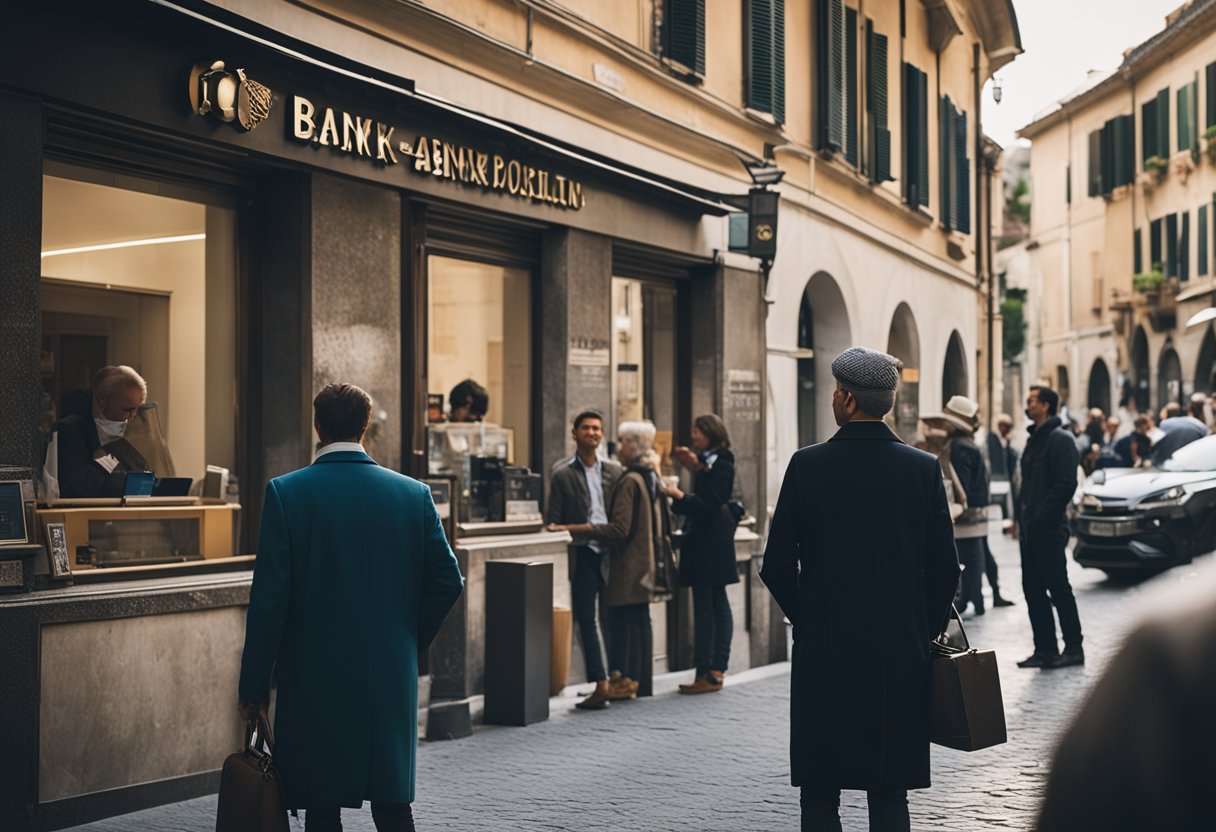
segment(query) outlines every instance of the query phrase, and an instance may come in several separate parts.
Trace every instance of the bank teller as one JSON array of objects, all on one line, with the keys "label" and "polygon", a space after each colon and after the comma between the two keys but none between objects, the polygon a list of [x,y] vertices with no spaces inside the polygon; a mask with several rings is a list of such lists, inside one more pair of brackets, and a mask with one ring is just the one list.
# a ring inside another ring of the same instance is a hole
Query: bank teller
[{"label": "bank teller", "polygon": [[57,474],[60,496],[64,498],[118,497],[123,495],[127,471],[146,471],[147,464],[142,455],[123,438],[129,423],[147,399],[146,381],[130,366],[104,366],[94,375],[91,386],[91,415],[71,414],[56,421],[51,431],[57,436]]}]

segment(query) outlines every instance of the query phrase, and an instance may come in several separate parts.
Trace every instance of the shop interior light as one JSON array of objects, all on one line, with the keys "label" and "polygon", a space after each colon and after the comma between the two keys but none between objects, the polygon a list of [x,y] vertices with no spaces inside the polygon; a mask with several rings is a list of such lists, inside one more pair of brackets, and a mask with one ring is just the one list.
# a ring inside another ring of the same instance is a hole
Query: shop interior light
[{"label": "shop interior light", "polygon": [[56,256],[143,246],[205,240],[206,233],[140,239],[118,242],[49,250],[41,252],[41,258]]}]

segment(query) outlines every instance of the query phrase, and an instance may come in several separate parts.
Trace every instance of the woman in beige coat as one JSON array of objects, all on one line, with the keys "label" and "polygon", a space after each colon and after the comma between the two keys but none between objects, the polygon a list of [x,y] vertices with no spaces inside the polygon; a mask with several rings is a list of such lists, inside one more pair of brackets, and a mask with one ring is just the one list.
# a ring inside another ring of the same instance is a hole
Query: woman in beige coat
[{"label": "woman in beige coat", "polygon": [[549,527],[555,530],[596,536],[612,544],[607,591],[610,677],[606,699],[635,699],[646,662],[651,661],[653,636],[649,608],[655,588],[655,525],[665,514],[666,506],[660,503],[664,498],[659,491],[653,447],[656,430],[651,421],[622,423],[619,431],[617,456],[625,471],[612,490],[608,505],[609,522],[605,524],[584,524]]}]

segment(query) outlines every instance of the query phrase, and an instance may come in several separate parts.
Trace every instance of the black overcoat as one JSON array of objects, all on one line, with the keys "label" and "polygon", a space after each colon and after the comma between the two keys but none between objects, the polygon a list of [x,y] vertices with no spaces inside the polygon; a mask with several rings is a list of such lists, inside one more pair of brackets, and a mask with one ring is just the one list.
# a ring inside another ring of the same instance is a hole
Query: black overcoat
[{"label": "black overcoat", "polygon": [[912,789],[929,787],[929,642],[945,622],[960,572],[939,461],[930,454],[906,446],[883,422],[851,422],[827,442],[799,450],[789,463],[771,525],[761,576],[794,627],[791,703],[791,770],[793,786],[846,789]]},{"label": "black overcoat", "polygon": [[720,449],[709,467],[695,474],[692,493],[686,493],[683,499],[672,502],[673,513],[686,517],[683,542],[680,547],[679,573],[682,586],[722,586],[738,582],[734,541],[736,523],[727,505],[731,498],[734,486],[735,462],[733,453],[728,449]]}]

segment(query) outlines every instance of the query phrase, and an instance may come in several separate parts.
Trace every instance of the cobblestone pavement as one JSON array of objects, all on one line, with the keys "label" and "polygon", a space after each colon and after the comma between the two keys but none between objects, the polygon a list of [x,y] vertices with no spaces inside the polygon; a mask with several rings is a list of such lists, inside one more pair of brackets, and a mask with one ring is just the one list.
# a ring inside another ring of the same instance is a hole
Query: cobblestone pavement
[{"label": "cobblestone pavement", "polygon": [[[416,816],[419,829],[482,832],[489,830],[797,830],[797,792],[787,784],[788,666],[740,676],[720,694],[687,697],[662,692],[652,700],[617,704],[607,711],[590,714],[571,710],[573,689],[554,704],[551,720],[525,728],[483,727],[469,740],[420,744]],[[1018,604],[966,622],[972,644],[997,650],[1009,729],[1009,744],[971,754],[933,747],[933,789],[910,794],[914,830],[979,830],[1030,829],[1057,736],[1131,624],[1146,596],[1165,594],[1194,577],[1197,567],[1182,567],[1141,585],[1112,582],[1097,572],[1070,567],[1085,630],[1087,666],[1053,671],[1019,670],[1014,663],[1031,652],[1029,626],[1021,597],[1017,546],[994,532],[991,539],[1001,570],[1002,587]],[[130,830],[214,830],[215,797],[207,797],[79,827],[78,832],[116,832]],[[866,829],[864,794],[845,792],[842,811],[845,829]],[[369,810],[343,812],[346,830],[372,830]],[[667,690],[689,673],[666,683]]]}]

